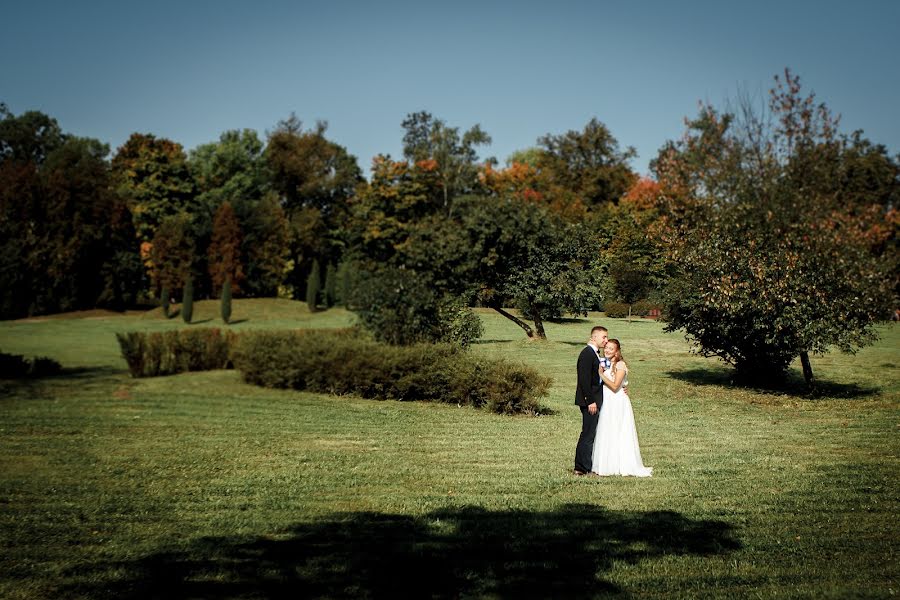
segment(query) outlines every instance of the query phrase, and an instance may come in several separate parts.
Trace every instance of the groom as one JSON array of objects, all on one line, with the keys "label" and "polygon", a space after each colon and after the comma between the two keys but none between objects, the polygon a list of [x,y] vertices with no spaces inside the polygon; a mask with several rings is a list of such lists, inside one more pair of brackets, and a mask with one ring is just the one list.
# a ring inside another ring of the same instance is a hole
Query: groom
[{"label": "groom", "polygon": [[600,409],[603,401],[603,387],[599,375],[599,368],[602,361],[608,360],[601,354],[608,340],[608,330],[600,325],[592,328],[589,342],[579,355],[577,363],[577,383],[575,404],[579,406],[582,414],[582,427],[576,449],[574,471],[575,475],[583,476],[591,472],[593,450]]}]

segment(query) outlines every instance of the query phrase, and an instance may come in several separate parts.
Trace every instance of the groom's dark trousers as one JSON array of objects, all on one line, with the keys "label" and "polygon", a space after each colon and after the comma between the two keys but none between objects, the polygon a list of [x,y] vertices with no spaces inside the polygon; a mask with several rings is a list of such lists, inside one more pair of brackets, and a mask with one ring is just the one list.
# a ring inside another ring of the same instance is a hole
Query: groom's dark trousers
[{"label": "groom's dark trousers", "polygon": [[[600,360],[596,351],[589,345],[583,349],[578,358],[577,365],[577,383],[575,404],[579,406],[582,414],[582,427],[576,450],[574,470],[584,473],[591,472],[594,442],[599,416],[599,410],[602,404],[602,385],[599,375]],[[589,411],[588,406],[595,402],[598,410],[592,415]]]}]

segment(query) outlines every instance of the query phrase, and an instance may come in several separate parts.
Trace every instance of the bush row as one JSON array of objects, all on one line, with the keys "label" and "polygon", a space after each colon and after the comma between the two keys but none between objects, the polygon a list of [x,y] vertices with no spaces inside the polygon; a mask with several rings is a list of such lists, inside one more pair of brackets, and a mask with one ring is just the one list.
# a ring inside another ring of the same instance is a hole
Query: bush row
[{"label": "bush row", "polygon": [[624,318],[629,316],[629,307],[631,316],[638,317],[645,317],[649,315],[652,310],[662,308],[656,303],[644,299],[631,304],[616,302],[608,302],[604,304],[604,311],[607,317],[614,318]]},{"label": "bush row", "polygon": [[226,368],[230,361],[230,349],[234,344],[235,333],[223,332],[217,328],[205,328],[151,333],[137,332],[117,333],[116,336],[132,377],[146,377],[173,374],[190,371],[200,371]]},{"label": "bush row", "polygon": [[41,377],[59,374],[62,368],[59,362],[47,357],[37,357],[29,359],[22,355],[11,354],[0,352],[0,378],[11,379],[15,379],[31,377]]},{"label": "bush row", "polygon": [[434,401],[485,408],[500,414],[539,414],[541,410],[538,400],[547,394],[551,380],[529,367],[509,364],[505,361],[474,356],[453,344],[420,344],[409,346],[391,346],[366,339],[346,330],[298,330],[271,332],[248,332],[241,335],[234,355],[235,367],[241,371],[245,381],[262,386],[338,394],[355,394],[366,398]]}]

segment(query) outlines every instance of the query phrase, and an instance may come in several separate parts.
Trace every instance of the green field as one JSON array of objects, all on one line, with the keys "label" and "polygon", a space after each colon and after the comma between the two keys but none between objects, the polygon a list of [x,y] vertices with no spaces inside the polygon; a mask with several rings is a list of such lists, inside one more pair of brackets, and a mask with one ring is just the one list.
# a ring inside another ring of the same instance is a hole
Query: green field
[{"label": "green field", "polygon": [[[62,376],[32,381],[0,381],[0,598],[551,597],[889,597],[900,593],[900,334],[896,325],[880,327],[881,341],[852,357],[838,353],[812,359],[821,392],[804,396],[795,373],[788,393],[732,387],[728,371],[713,360],[693,356],[680,335],[664,333],[659,322],[603,319],[598,316],[546,325],[550,341],[529,343],[515,324],[485,311],[485,336],[472,351],[530,364],[556,380],[546,404],[552,414],[539,417],[504,417],[469,408],[414,402],[377,401],[264,389],[243,384],[237,372],[221,371],[139,380],[129,378],[113,332],[186,327],[180,319],[162,320],[157,313],[117,315],[101,313],[0,323],[0,351],[56,358],[67,370]],[[576,478],[570,474],[581,416],[572,404],[575,359],[595,322],[608,326],[630,364],[630,387],[645,463],[654,467],[654,478]],[[353,315],[337,309],[310,315],[301,302],[237,300],[232,328],[342,327],[353,323]],[[221,326],[215,301],[195,305],[195,326]]]}]

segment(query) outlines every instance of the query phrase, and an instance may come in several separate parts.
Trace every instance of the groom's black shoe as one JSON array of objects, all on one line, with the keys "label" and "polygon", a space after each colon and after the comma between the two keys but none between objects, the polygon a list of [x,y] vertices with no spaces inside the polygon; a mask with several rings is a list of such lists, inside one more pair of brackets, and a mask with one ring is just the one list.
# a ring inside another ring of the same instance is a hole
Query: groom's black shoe
[{"label": "groom's black shoe", "polygon": [[585,472],[575,469],[574,471],[573,469],[573,474],[577,476],[585,476],[586,474]]}]

